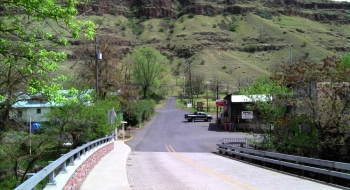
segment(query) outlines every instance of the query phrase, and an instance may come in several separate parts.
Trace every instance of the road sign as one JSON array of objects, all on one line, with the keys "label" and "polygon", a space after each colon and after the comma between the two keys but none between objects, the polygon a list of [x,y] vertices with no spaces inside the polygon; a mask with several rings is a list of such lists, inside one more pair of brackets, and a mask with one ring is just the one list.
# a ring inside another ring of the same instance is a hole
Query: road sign
[{"label": "road sign", "polygon": [[116,113],[114,109],[110,110],[108,110],[108,124],[114,124],[115,122]]}]

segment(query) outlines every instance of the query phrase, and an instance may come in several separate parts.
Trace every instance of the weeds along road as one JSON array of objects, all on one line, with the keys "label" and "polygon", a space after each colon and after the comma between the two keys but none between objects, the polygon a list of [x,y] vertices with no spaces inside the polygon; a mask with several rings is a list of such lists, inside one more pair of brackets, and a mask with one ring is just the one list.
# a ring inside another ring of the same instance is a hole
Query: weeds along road
[{"label": "weeds along road", "polygon": [[231,190],[238,189],[242,190],[264,189],[268,190],[275,189],[323,189],[328,190],[337,188],[303,178],[289,175],[219,156],[212,152],[216,152],[216,143],[223,138],[240,138],[249,137],[249,135],[244,133],[233,133],[221,131],[217,131],[213,122],[189,122],[184,119],[184,114],[189,112],[175,108],[175,97],[169,97],[162,109],[157,109],[157,113],[151,121],[144,127],[136,132],[135,137],[126,143],[132,150],[127,162],[127,173],[129,182],[131,189],[149,190],[182,189],[186,190],[195,189]]}]

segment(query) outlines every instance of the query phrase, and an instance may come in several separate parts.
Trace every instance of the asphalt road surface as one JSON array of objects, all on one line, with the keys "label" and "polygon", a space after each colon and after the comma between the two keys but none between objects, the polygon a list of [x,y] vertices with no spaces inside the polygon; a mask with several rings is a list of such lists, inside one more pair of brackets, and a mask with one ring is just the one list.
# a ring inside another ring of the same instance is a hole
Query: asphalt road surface
[{"label": "asphalt road surface", "polygon": [[303,178],[282,173],[220,156],[216,155],[216,143],[223,138],[240,138],[251,137],[249,134],[223,131],[217,130],[215,126],[215,119],[211,122],[189,122],[184,119],[184,114],[189,112],[175,108],[175,97],[170,97],[162,109],[157,109],[157,115],[141,129],[136,131],[135,137],[126,143],[132,150],[127,162],[127,173],[129,182],[131,189],[150,190],[181,189],[187,190],[196,189],[200,190],[205,189],[219,190],[251,189],[260,189],[264,190],[279,189],[315,189],[320,190],[341,189],[336,187],[309,179]]}]

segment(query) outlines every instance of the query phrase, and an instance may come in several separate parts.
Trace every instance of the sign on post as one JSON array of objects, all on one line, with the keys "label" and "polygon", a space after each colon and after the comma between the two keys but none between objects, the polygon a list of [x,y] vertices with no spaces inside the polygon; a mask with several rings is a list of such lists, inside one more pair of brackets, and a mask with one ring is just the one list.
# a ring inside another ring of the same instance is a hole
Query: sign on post
[{"label": "sign on post", "polygon": [[220,100],[216,100],[216,106],[223,106],[227,105],[226,100],[224,99],[218,99]]},{"label": "sign on post", "polygon": [[110,110],[108,110],[108,124],[114,124],[115,122],[116,113],[114,109]]},{"label": "sign on post", "polygon": [[242,119],[253,119],[253,111],[242,111]]}]

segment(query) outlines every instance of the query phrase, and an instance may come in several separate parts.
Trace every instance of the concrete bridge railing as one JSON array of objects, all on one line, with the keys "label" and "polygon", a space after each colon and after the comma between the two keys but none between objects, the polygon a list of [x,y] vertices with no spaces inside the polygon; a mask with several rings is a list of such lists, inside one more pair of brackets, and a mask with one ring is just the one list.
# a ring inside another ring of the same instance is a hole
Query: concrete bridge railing
[{"label": "concrete bridge railing", "polygon": [[94,141],[85,144],[63,155],[58,159],[54,161],[50,161],[48,166],[44,168],[37,173],[31,173],[27,174],[27,180],[18,186],[15,190],[24,190],[35,189],[40,182],[46,178],[48,178],[48,182],[44,189],[48,190],[55,189],[79,189],[85,179],[87,175],[98,162],[101,158],[114,149],[114,140],[112,135],[107,137],[98,139]]}]

